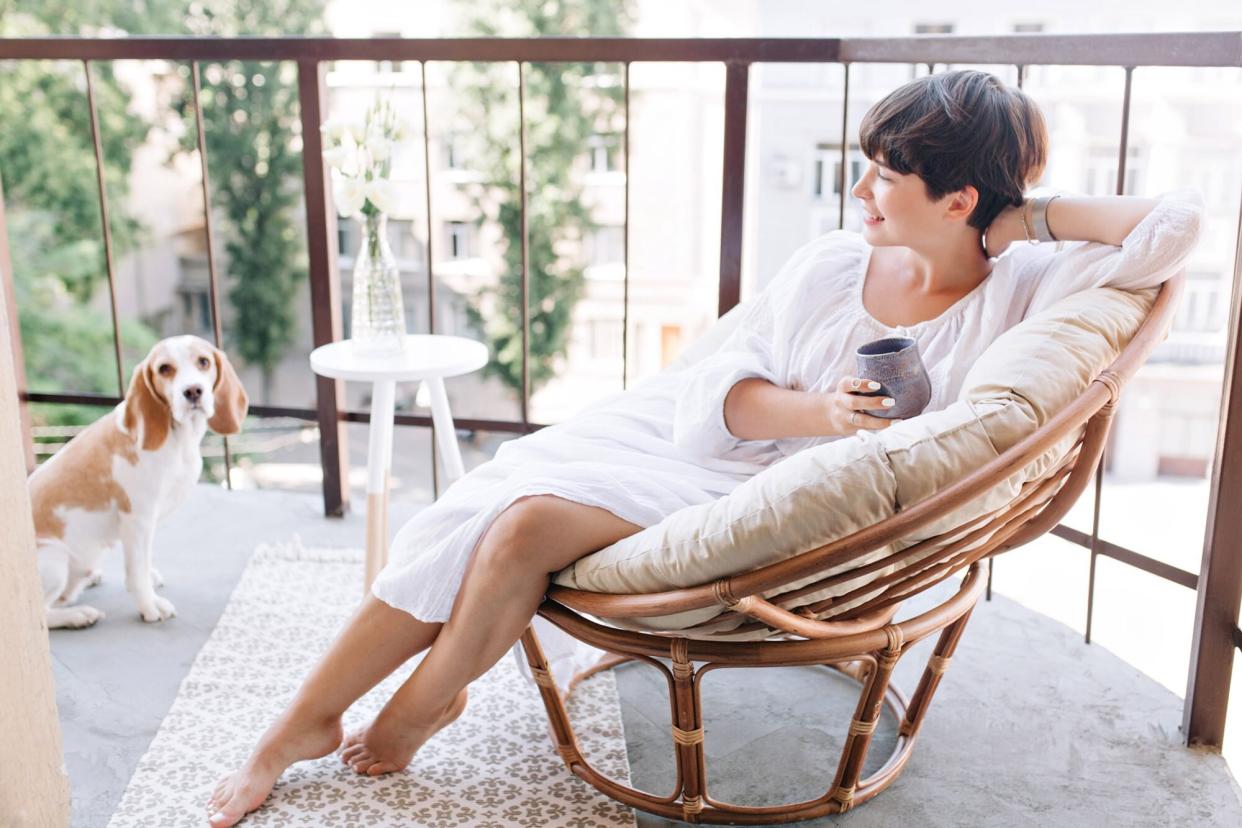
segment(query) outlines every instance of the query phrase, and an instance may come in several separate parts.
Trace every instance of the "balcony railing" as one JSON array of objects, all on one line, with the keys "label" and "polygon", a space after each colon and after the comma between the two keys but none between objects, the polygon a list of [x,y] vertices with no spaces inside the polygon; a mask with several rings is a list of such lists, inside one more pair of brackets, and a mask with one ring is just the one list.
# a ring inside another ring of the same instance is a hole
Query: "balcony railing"
[{"label": "balcony railing", "polygon": [[[210,293],[216,343],[221,341],[217,275],[212,250],[211,198],[199,100],[199,61],[256,60],[297,62],[314,345],[341,339],[336,213],[331,206],[319,127],[325,114],[325,62],[338,60],[411,61],[421,64],[425,147],[427,137],[426,62],[508,62],[517,64],[521,159],[523,377],[519,420],[459,419],[456,425],[469,429],[527,433],[543,426],[529,420],[526,220],[525,63],[612,62],[624,65],[625,275],[622,383],[629,379],[624,333],[628,329],[630,65],[647,62],[707,62],[724,64],[725,73],[718,313],[729,311],[740,299],[749,70],[756,63],[838,63],[844,71],[840,179],[847,168],[850,67],[867,63],[926,64],[930,73],[939,65],[1015,65],[1020,88],[1029,67],[1056,65],[1122,67],[1125,71],[1116,159],[1118,195],[1126,178],[1132,88],[1136,67],[1242,67],[1242,32],[1099,35],[784,39],[634,39],[612,38],[473,39],[177,38],[88,39],[70,38],[0,39],[0,59],[81,60],[86,77],[114,331],[117,311],[109,222],[91,71],[94,61],[160,59],[191,64],[206,223]],[[1242,217],[1235,249],[1224,383],[1201,569],[1197,576],[1098,537],[1103,462],[1097,472],[1093,528],[1089,534],[1060,524],[1052,532],[1089,550],[1087,641],[1090,637],[1096,559],[1103,555],[1198,592],[1194,637],[1184,710],[1183,735],[1187,743],[1219,748],[1223,739],[1234,648],[1242,648],[1237,616],[1242,587],[1242,510],[1230,506],[1242,502],[1242,366],[1238,361],[1242,289]],[[367,413],[345,409],[341,382],[318,377],[316,409],[255,406],[251,413],[318,421],[325,511],[338,516],[347,508],[345,423],[368,421]],[[119,396],[27,391],[0,189],[0,261],[11,318],[0,320],[9,329],[22,401],[115,406],[124,392],[119,333],[114,336]],[[436,330],[431,238],[426,248],[430,333]],[[398,414],[396,424],[435,428],[429,416]],[[424,153],[427,211],[432,214],[431,166]],[[838,225],[844,221],[845,181],[838,180]],[[29,416],[23,404],[23,429],[30,446]],[[433,457],[433,487],[439,489]]]}]

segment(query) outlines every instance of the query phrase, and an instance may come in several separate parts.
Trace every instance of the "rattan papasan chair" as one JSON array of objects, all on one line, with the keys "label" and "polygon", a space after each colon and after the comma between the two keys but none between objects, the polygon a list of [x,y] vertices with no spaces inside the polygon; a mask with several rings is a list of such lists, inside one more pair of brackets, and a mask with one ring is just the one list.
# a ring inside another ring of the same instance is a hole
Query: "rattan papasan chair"
[{"label": "rattan papasan chair", "polygon": [[[1185,276],[1180,271],[1159,288],[1130,292],[1104,287],[1075,293],[1013,327],[994,342],[967,375],[957,402],[882,430],[866,432],[801,451],[760,472],[718,502],[689,507],[558,572],[539,614],[567,633],[610,654],[575,680],[628,661],[644,661],[662,672],[669,688],[676,777],[670,796],[649,794],[603,775],[584,758],[532,627],[521,640],[547,710],[556,750],[572,772],[617,801],[652,813],[693,823],[761,824],[790,822],[845,811],[872,798],[894,782],[909,759],[928,708],[985,585],[982,560],[1029,542],[1057,525],[1097,470],[1120,391],[1168,331]],[[714,800],[706,772],[700,683],[705,673],[721,667],[831,666],[862,686],[834,778],[825,794],[811,800],[762,808]],[[939,637],[910,700],[889,682],[896,663],[912,645],[933,634]],[[900,722],[894,751],[876,772],[861,779],[869,744],[886,703]],[[947,600],[912,617],[894,621],[903,601],[964,570],[960,586]],[[717,342],[737,316],[734,308],[703,337]]]}]

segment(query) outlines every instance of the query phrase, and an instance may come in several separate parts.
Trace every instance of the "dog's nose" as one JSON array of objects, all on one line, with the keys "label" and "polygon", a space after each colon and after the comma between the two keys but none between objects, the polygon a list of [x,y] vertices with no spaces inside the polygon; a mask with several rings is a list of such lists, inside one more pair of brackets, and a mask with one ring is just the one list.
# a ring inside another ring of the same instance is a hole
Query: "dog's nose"
[{"label": "dog's nose", "polygon": [[193,404],[197,404],[200,400],[202,396],[203,390],[202,386],[198,385],[194,385],[186,388],[183,393],[186,399]]}]

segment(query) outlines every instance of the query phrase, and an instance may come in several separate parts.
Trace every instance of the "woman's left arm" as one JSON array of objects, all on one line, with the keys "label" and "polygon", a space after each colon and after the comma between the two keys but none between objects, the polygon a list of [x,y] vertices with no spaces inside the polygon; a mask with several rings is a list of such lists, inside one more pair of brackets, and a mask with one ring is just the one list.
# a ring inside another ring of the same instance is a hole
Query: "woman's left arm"
[{"label": "woman's left arm", "polygon": [[[990,255],[1000,255],[1012,242],[1019,242],[1010,253],[1018,270],[1018,282],[1031,291],[1030,309],[1042,308],[1061,297],[1081,290],[1108,286],[1132,291],[1157,286],[1183,267],[1197,244],[1202,223],[1203,199],[1197,191],[1184,189],[1166,192],[1153,199],[1128,196],[1094,196],[1062,195],[1048,203],[1046,218],[1056,243],[1028,245],[1018,208],[1006,208],[985,234]],[[993,254],[993,234],[998,228],[997,251]]]},{"label": "woman's left arm", "polygon": [[[1159,203],[1157,199],[1128,196],[1078,196],[1062,195],[1052,200],[1047,206],[1046,219],[1050,233],[1059,241],[1085,241],[1120,246],[1133,230]],[[988,257],[997,256],[1015,242],[1027,243],[1027,228],[1034,238],[1029,208],[1025,201],[1022,207],[1007,206],[992,223],[986,235]]]},{"label": "woman's left arm", "polygon": [[1120,246],[1131,232],[1158,204],[1158,200],[1131,196],[1061,196],[1052,200],[1047,207],[1046,219],[1050,233],[1058,240],[1071,241],[1088,241]]}]

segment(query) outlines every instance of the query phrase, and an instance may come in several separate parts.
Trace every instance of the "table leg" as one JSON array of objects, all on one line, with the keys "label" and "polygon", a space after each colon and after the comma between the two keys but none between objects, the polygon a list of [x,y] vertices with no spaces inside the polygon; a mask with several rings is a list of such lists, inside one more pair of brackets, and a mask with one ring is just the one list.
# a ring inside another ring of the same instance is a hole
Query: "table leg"
[{"label": "table leg", "polygon": [[437,377],[425,380],[430,396],[433,420],[435,424],[437,442],[441,460],[444,464],[451,484],[464,475],[464,467],[442,378]]},{"label": "table leg", "polygon": [[388,543],[387,531],[388,491],[388,481],[391,462],[394,413],[395,381],[378,381],[373,384],[370,418],[368,455],[365,591],[369,591],[372,582],[387,561]]}]

